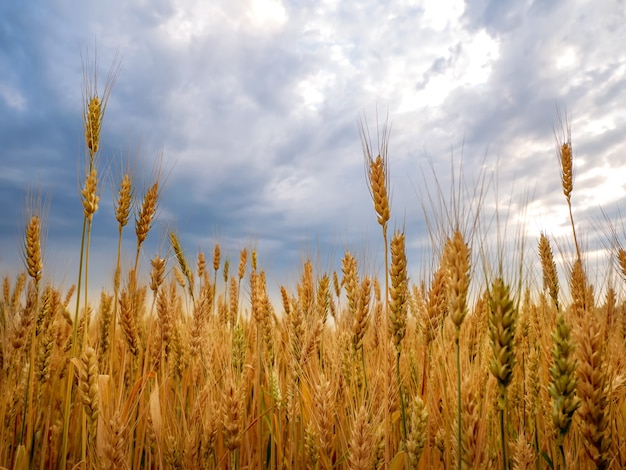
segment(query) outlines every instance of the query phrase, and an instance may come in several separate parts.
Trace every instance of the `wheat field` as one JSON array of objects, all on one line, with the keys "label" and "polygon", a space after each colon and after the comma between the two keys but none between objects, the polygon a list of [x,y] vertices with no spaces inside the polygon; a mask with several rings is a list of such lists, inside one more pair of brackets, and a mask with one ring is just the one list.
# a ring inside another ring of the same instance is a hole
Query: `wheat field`
[{"label": "wheat field", "polygon": [[[80,195],[84,217],[79,272],[73,287],[65,291],[46,278],[42,254],[42,211],[36,205],[29,210],[21,242],[24,270],[4,278],[0,306],[0,467],[14,469],[39,468],[335,469],[474,468],[623,468],[626,463],[626,313],[618,294],[626,274],[626,250],[613,243],[605,278],[616,279],[615,285],[593,286],[589,278],[572,211],[573,153],[567,122],[557,142],[564,206],[571,221],[572,256],[564,266],[558,266],[549,234],[532,241],[517,265],[501,263],[503,247],[488,248],[475,217],[485,206],[464,203],[462,190],[446,213],[434,213],[435,262],[421,279],[410,279],[404,230],[389,231],[391,208],[386,128],[379,149],[372,148],[365,124],[360,127],[366,174],[385,258],[381,275],[365,270],[366,261],[344,252],[340,271],[320,272],[309,259],[303,262],[298,280],[286,280],[276,301],[268,293],[266,276],[255,249],[243,248],[236,267],[221,258],[220,246],[190,256],[174,231],[168,234],[169,254],[145,253],[144,242],[156,222],[164,184],[158,171],[144,194],[138,194],[132,172],[119,175],[114,214],[119,227],[116,260],[112,291],[88,298],[90,267],[91,229],[101,196],[99,158],[100,130],[118,69],[113,68],[103,91],[97,89],[95,75],[85,74],[83,115],[86,159]],[[137,241],[133,268],[122,270],[121,241],[129,237]],[[538,282],[526,273],[533,265],[541,275]]]}]

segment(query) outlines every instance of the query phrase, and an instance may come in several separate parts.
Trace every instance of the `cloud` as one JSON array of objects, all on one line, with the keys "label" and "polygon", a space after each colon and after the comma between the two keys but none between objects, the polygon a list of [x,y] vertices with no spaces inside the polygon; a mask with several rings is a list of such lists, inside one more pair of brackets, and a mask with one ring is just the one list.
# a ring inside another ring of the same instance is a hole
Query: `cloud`
[{"label": "cloud", "polygon": [[[624,9],[619,3],[523,1],[403,1],[386,4],[367,0],[350,2],[265,0],[204,2],[195,0],[90,3],[62,0],[55,4],[0,5],[0,67],[8,72],[0,78],[0,135],[3,169],[0,179],[1,208],[7,216],[0,225],[1,246],[13,245],[25,186],[41,184],[50,195],[48,246],[69,260],[78,245],[82,215],[78,191],[82,178],[81,84],[84,64],[90,64],[96,49],[101,87],[118,48],[123,69],[113,90],[105,118],[102,155],[103,203],[96,220],[97,251],[115,250],[116,229],[111,206],[122,167],[137,154],[136,177],[144,187],[161,153],[165,184],[159,222],[146,247],[146,257],[163,247],[164,231],[177,228],[188,251],[211,250],[216,241],[229,248],[231,258],[246,244],[255,243],[276,272],[296,270],[307,242],[339,258],[344,248],[371,247],[369,255],[379,260],[380,233],[366,188],[356,119],[367,115],[373,138],[388,112],[392,125],[390,148],[394,225],[405,225],[412,248],[409,258],[424,259],[420,244],[427,236],[419,198],[434,190],[431,164],[443,189],[451,186],[450,158],[462,159],[469,182],[483,171],[496,171],[500,195],[514,187],[520,202],[527,193],[530,237],[539,229],[566,234],[567,224],[554,149],[557,108],[569,115],[577,163],[577,221],[586,228],[598,206],[617,206],[623,199],[621,152],[626,121]],[[18,263],[10,250],[4,248],[4,263]],[[133,251],[131,227],[124,250]],[[591,246],[602,241],[589,230]]]}]

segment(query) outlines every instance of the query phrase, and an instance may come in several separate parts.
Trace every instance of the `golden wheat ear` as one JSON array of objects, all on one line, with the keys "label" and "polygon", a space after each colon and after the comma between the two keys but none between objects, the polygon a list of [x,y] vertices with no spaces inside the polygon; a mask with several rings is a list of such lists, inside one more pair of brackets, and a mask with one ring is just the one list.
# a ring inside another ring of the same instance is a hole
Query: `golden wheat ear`
[{"label": "golden wheat ear", "polygon": [[136,225],[135,229],[136,233],[138,249],[145,240],[154,220],[155,215],[160,193],[159,181],[157,179],[144,195],[143,201],[136,220]]},{"label": "golden wheat ear", "polygon": [[450,317],[455,326],[457,331],[457,335],[467,312],[467,297],[470,279],[469,273],[470,269],[470,250],[461,232],[457,230],[448,242],[444,251],[444,256],[448,277],[447,287]]},{"label": "golden wheat ear", "polygon": [[132,181],[129,173],[125,173],[120,184],[118,195],[115,207],[115,216],[119,226],[120,230],[125,227],[129,219],[132,200],[133,188]]},{"label": "golden wheat ear", "polygon": [[222,398],[222,414],[223,418],[222,423],[224,444],[227,450],[231,452],[239,448],[241,444],[241,436],[243,417],[243,407],[241,401],[241,391],[236,383],[234,379],[230,378],[225,385]]},{"label": "golden wheat ear", "polygon": [[581,431],[583,442],[587,455],[596,467],[602,469],[609,468],[611,457],[610,453],[612,440],[610,421],[610,405],[611,397],[607,375],[607,366],[605,356],[605,346],[603,342],[603,334],[601,326],[595,315],[590,312],[582,318],[579,333],[578,358],[579,362],[578,373],[578,395],[581,401],[579,413],[581,418]]},{"label": "golden wheat ear", "polygon": [[409,428],[407,438],[406,446],[411,468],[418,468],[419,463],[427,440],[428,414],[426,405],[419,395],[416,395],[409,405]]},{"label": "golden wheat ear", "polygon": [[539,255],[541,263],[543,276],[543,288],[549,290],[550,296],[558,311],[560,306],[559,305],[558,297],[559,291],[559,285],[557,272],[553,254],[549,240],[546,235],[542,232],[540,236],[539,247]]},{"label": "golden wheat ear", "polygon": [[101,94],[99,94],[96,69],[97,63],[97,58],[92,65],[86,66],[83,61],[83,127],[86,146],[89,154],[90,162],[90,167],[93,166],[94,159],[99,150],[102,125],[104,116],[109,100],[112,89],[119,75],[121,68],[121,64],[118,53],[116,53],[108,73],[104,88]]},{"label": "golden wheat ear", "polygon": [[27,269],[28,274],[36,283],[40,282],[42,274],[43,266],[41,246],[41,218],[37,215],[32,215],[26,227],[24,250],[24,259]]},{"label": "golden wheat ear", "polygon": [[568,203],[571,203],[571,194],[573,190],[573,161],[571,140],[567,140],[569,141],[561,143],[559,151],[559,158],[561,165],[561,173],[562,189]]},{"label": "golden wheat ear", "polygon": [[351,438],[349,444],[349,468],[352,470],[368,470],[372,469],[374,441],[373,427],[369,418],[369,411],[366,405],[362,404],[359,409],[352,427]]},{"label": "golden wheat ear", "polygon": [[78,378],[78,389],[80,398],[84,408],[87,419],[87,430],[89,446],[90,450],[89,455],[94,459],[95,451],[95,445],[97,434],[99,407],[98,378],[98,361],[96,352],[92,347],[86,346],[80,357],[73,359]]},{"label": "golden wheat ear", "polygon": [[[389,285],[389,257],[387,228],[390,217],[390,175],[388,167],[388,148],[390,129],[386,122],[384,125],[376,159],[373,156],[369,133],[366,129],[366,123],[359,119],[358,126],[362,145],[367,183],[377,217],[378,222],[382,228],[384,252],[385,280],[385,307],[382,319],[382,328],[383,332],[382,343],[384,356],[388,357],[390,327],[388,306],[390,290]],[[385,423],[384,430],[387,437],[391,432],[391,418],[389,413],[388,398],[386,393],[384,397],[385,405]],[[385,438],[385,468],[391,463],[391,449],[389,439]],[[385,374],[385,380],[389,380],[389,374]],[[405,423],[405,417],[403,412],[403,423]]]},{"label": "golden wheat ear", "polygon": [[389,309],[390,333],[397,350],[400,351],[401,347],[401,343],[406,333],[408,298],[409,291],[408,286],[407,263],[405,248],[405,234],[399,231],[394,234],[391,243],[391,255],[392,259],[390,271],[391,285],[389,291],[390,300],[389,303]]},{"label": "golden wheat ear", "polygon": [[360,351],[363,346],[363,341],[368,325],[370,310],[371,283],[369,277],[366,276],[362,281],[357,304],[356,313],[353,322],[353,344],[355,352]]}]

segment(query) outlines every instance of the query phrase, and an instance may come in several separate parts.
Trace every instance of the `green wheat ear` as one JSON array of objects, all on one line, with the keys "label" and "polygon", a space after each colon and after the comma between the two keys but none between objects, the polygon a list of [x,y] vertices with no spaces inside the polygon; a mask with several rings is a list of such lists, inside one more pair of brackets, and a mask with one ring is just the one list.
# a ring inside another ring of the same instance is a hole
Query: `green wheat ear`
[{"label": "green wheat ear", "polygon": [[563,315],[559,313],[556,327],[552,335],[554,345],[552,353],[553,357],[553,363],[550,369],[551,382],[547,388],[553,401],[552,408],[552,420],[557,432],[557,443],[565,467],[565,454],[563,446],[565,437],[569,431],[573,416],[580,405],[580,400],[576,394],[578,382],[576,375],[577,363],[575,356],[576,345],[571,335],[571,330]]},{"label": "green wheat ear", "polygon": [[512,380],[515,361],[514,344],[514,339],[518,309],[511,296],[510,288],[501,278],[497,278],[492,285],[490,295],[490,336],[493,354],[489,367],[490,372],[498,380],[500,425],[501,430],[503,469],[508,469],[506,426],[506,391]]}]

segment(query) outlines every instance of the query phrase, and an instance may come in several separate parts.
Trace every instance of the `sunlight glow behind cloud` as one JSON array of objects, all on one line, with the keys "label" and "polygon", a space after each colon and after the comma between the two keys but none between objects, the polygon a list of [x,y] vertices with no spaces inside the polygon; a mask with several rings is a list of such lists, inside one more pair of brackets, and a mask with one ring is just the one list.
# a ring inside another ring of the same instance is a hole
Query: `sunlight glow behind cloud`
[{"label": "sunlight glow behind cloud", "polygon": [[251,0],[250,9],[248,15],[253,26],[254,26],[260,29],[274,30],[285,24],[287,20],[287,13],[281,1],[279,0]]},{"label": "sunlight glow behind cloud", "polygon": [[465,4],[463,0],[423,0],[424,13],[423,22],[436,31],[443,31],[449,27],[457,25],[465,10]]}]

